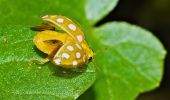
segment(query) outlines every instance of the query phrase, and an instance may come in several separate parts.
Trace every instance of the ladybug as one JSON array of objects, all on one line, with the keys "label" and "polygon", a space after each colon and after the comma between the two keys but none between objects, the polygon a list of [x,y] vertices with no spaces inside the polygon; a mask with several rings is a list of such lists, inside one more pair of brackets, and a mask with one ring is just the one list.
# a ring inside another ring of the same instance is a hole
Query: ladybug
[{"label": "ladybug", "polygon": [[50,61],[56,65],[65,68],[76,68],[83,65],[88,64],[93,58],[93,52],[89,47],[85,39],[85,37],[84,33],[80,27],[78,25],[68,18],[64,16],[58,15],[47,15],[42,17],[42,20],[46,22],[38,26],[32,27],[31,29],[35,31],[39,31],[38,32],[35,37],[34,35],[33,41],[37,48],[41,51],[47,54],[48,56],[47,58],[41,61],[35,61],[43,64],[49,61]]}]

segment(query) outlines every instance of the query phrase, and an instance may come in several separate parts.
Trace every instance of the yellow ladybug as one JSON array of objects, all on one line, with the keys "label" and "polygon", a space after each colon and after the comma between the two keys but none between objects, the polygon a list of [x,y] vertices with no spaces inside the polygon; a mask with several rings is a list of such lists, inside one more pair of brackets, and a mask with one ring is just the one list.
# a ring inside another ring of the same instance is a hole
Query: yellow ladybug
[{"label": "yellow ladybug", "polygon": [[45,63],[49,61],[51,61],[56,65],[60,66],[64,68],[75,68],[88,63],[92,60],[93,56],[93,52],[92,51],[89,47],[85,39],[84,33],[83,32],[80,27],[67,17],[58,15],[47,15],[42,17],[42,20],[48,22],[39,26],[33,27],[31,29],[39,32],[37,34],[34,38],[33,41],[38,49],[47,54],[48,54],[48,57],[42,61],[38,61],[41,63]]}]

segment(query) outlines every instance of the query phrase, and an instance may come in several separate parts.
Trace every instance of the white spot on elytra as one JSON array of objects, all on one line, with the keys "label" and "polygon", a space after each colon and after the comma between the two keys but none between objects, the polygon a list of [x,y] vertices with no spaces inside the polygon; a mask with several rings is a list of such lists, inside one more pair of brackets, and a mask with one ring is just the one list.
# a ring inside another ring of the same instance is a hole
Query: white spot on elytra
[{"label": "white spot on elytra", "polygon": [[73,51],[75,49],[71,46],[67,46],[67,48],[68,50]]},{"label": "white spot on elytra", "polygon": [[80,58],[81,56],[80,52],[77,52],[76,55],[77,58]]},{"label": "white spot on elytra", "polygon": [[62,56],[62,58],[65,58],[67,59],[71,56],[69,54],[65,53],[63,53]]},{"label": "white spot on elytra", "polygon": [[43,18],[48,18],[48,15],[46,15],[41,18],[45,19]]},{"label": "white spot on elytra", "polygon": [[59,23],[63,23],[64,21],[64,19],[62,18],[57,18],[56,22],[57,21]]},{"label": "white spot on elytra", "polygon": [[72,24],[70,24],[68,25],[69,29],[70,29],[74,31],[76,30],[76,26]]},{"label": "white spot on elytra", "polygon": [[58,58],[54,60],[55,64],[60,65],[61,61],[59,58]]},{"label": "white spot on elytra", "polygon": [[79,42],[82,42],[83,38],[82,35],[78,35],[77,38]]},{"label": "white spot on elytra", "polygon": [[80,45],[79,44],[75,44],[77,47],[78,48],[81,50],[82,49]]},{"label": "white spot on elytra", "polygon": [[78,63],[75,59],[72,64],[74,65],[74,66],[78,64]]}]

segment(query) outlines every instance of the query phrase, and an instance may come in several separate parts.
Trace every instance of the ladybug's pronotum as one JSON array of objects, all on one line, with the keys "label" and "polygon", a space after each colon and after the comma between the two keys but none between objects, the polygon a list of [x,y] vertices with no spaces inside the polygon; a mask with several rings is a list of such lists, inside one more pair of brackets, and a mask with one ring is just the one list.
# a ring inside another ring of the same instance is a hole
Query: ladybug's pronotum
[{"label": "ladybug's pronotum", "polygon": [[89,61],[91,61],[93,57],[93,53],[91,49],[89,47],[85,39],[84,33],[83,32],[80,27],[71,20],[64,16],[56,15],[47,15],[42,17],[42,20],[48,22],[46,23],[36,27],[32,27],[32,30],[34,30],[38,31],[37,35],[35,36],[33,41],[38,49],[47,54],[48,54],[48,57],[42,61],[40,61],[38,62],[45,63],[51,61],[56,65],[60,66],[64,68],[73,68],[78,67],[85,64],[89,63]]}]

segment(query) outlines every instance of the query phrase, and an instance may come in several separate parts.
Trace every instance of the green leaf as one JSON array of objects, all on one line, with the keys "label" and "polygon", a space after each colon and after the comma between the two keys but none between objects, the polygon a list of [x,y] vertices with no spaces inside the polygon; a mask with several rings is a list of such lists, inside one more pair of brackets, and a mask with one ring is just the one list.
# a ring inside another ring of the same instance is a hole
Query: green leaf
[{"label": "green leaf", "polygon": [[93,43],[94,50],[96,54],[95,59],[96,64],[99,66],[98,71],[98,78],[93,87],[93,89],[95,96],[96,100],[110,100],[108,99],[117,100],[134,100],[139,94],[140,93],[144,92],[149,91],[159,86],[162,78],[163,72],[163,61],[165,57],[166,52],[162,45],[156,37],[155,37],[149,32],[141,28],[134,25],[131,25],[124,22],[114,22],[112,23],[108,23],[95,29],[93,32],[93,36],[91,38],[92,41],[89,43]]},{"label": "green leaf", "polygon": [[86,16],[88,20],[89,20],[92,25],[93,23],[93,25],[104,17],[112,10],[113,10],[116,5],[117,5],[118,1],[119,0],[86,0],[86,7],[85,5],[86,9],[85,7],[86,12]]},{"label": "green leaf", "polygon": [[0,91],[0,98],[1,100],[5,100],[9,99],[11,100],[15,99],[20,100],[26,99],[35,100],[39,99],[52,100],[57,100],[61,99],[68,100],[74,100],[93,84],[93,83],[95,79],[95,68],[93,64],[89,64],[86,68],[88,68],[83,72],[71,72],[64,73],[63,70],[62,70],[51,63],[46,64],[42,66],[43,65],[39,65],[32,63],[31,65],[30,61],[34,59],[38,59],[39,60],[44,59],[41,57],[44,57],[42,53],[38,51],[32,41],[32,39],[35,34],[35,32],[29,31],[31,30],[27,27],[21,26],[22,25],[16,26],[1,26],[0,29],[0,49],[1,47],[0,56],[0,81]]},{"label": "green leaf", "polygon": [[73,19],[77,21],[83,25],[85,24],[83,23],[87,23],[84,7],[85,5],[85,0],[72,0],[71,2],[67,0],[36,0],[32,1],[26,0],[17,0],[13,1],[9,0],[0,0],[0,14],[1,18],[0,19],[1,25],[5,24],[9,24],[16,25],[16,24],[23,25],[34,25],[39,24],[40,20],[40,17],[48,14],[63,15]]}]

